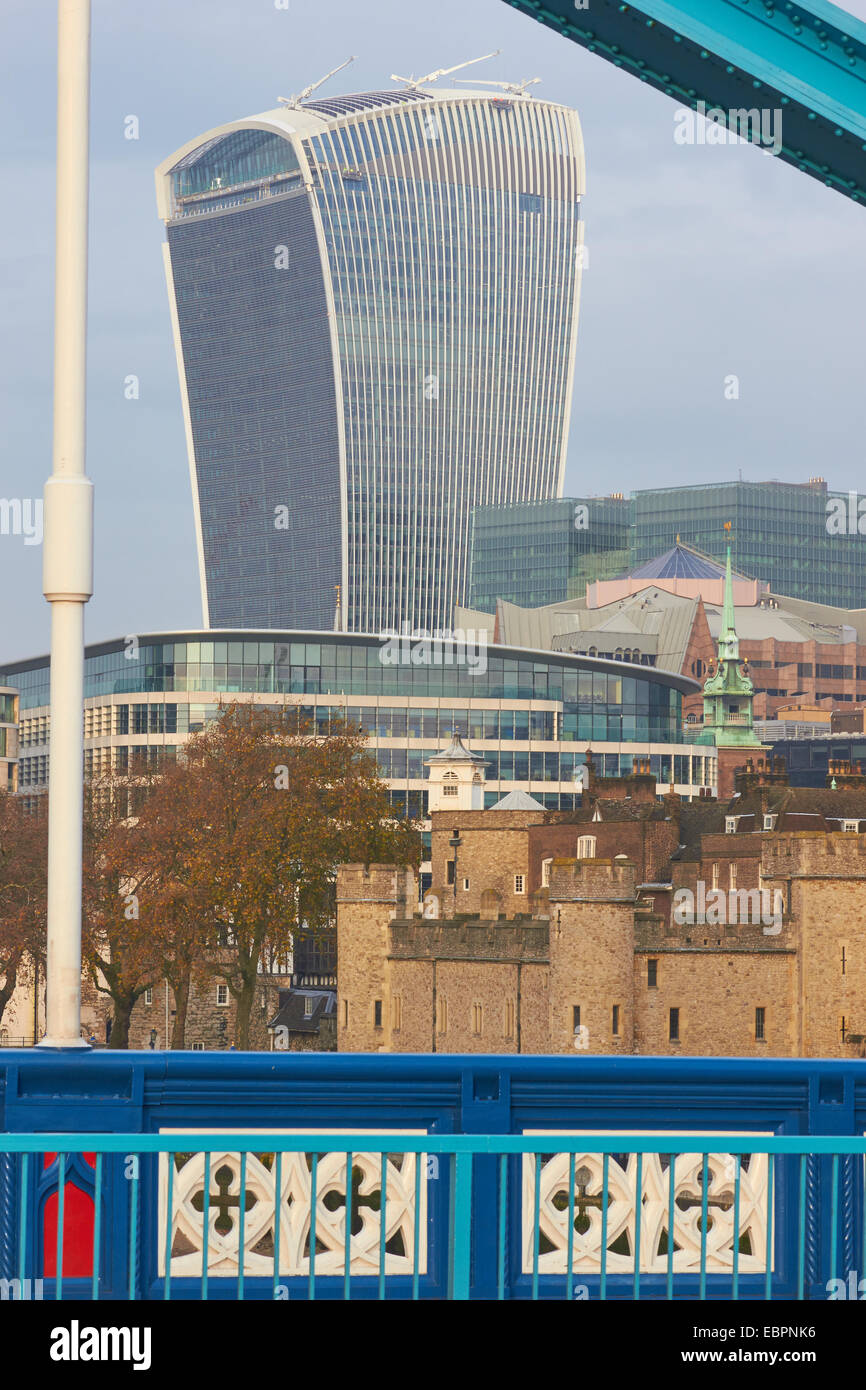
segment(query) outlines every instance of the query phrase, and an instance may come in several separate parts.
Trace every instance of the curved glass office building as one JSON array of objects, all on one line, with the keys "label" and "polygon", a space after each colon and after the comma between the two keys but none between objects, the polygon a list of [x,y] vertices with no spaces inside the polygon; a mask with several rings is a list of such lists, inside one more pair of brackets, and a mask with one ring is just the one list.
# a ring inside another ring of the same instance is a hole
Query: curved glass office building
[{"label": "curved glass office building", "polygon": [[[699,687],[687,677],[613,661],[574,655],[497,647],[474,653],[485,658],[470,665],[457,643],[438,641],[411,645],[408,661],[391,665],[384,644],[373,637],[330,633],[200,632],[143,635],[136,643],[121,639],[87,647],[85,662],[85,771],[92,777],[144,763],[155,767],[218,712],[225,699],[299,705],[324,735],[333,719],[348,719],[363,726],[397,807],[417,817],[425,811],[425,760],[447,743],[456,728],[485,759],[487,804],[510,790],[525,789],[551,809],[571,809],[576,795],[575,776],[590,744],[600,774],[611,776],[631,771],[634,757],[648,757],[661,794],[673,783],[681,796],[690,797],[716,785],[716,749],[686,744],[682,734],[682,697]],[[32,793],[46,788],[50,739],[47,656],[8,666],[0,681],[21,692],[19,790]]]},{"label": "curved glass office building", "polygon": [[376,633],[405,621],[432,630],[451,627],[455,604],[468,602],[468,540],[472,507],[557,496],[562,489],[576,342],[582,235],[583,150],[577,115],[564,107],[522,96],[410,89],[308,101],[226,124],[186,143],[157,170],[158,208],[167,228],[166,262],[194,494],[206,626],[333,629],[336,585],[341,587],[340,628]]}]

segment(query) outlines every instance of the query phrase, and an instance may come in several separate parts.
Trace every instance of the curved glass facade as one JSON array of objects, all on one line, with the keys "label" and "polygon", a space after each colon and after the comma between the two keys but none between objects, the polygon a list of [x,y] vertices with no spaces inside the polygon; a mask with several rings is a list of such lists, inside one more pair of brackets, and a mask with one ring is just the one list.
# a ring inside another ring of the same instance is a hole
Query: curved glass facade
[{"label": "curved glass facade", "polygon": [[[281,640],[209,635],[154,641],[143,639],[131,657],[131,648],[120,641],[103,650],[89,648],[85,661],[85,697],[156,692],[197,692],[311,695],[438,697],[555,702],[563,707],[558,737],[567,742],[578,740],[678,742],[682,728],[682,694],[671,678],[655,680],[611,671],[613,664],[498,647],[485,652],[486,670],[475,673],[466,666],[443,664],[393,666],[381,664],[382,644],[376,638],[340,638],[323,635],[317,641],[300,632]],[[8,682],[20,691],[22,709],[48,705],[48,664],[7,672]],[[451,643],[433,643],[433,651],[448,654]]]},{"label": "curved glass facade", "polygon": [[[417,816],[423,809],[426,759],[442,748],[456,728],[485,759],[488,805],[513,786],[522,786],[553,809],[574,805],[574,778],[591,743],[604,776],[629,772],[636,753],[649,757],[652,770],[664,787],[673,782],[687,795],[715,780],[714,750],[690,748],[681,742],[682,693],[694,684],[666,673],[627,674],[614,663],[560,654],[493,648],[485,651],[486,669],[474,671],[446,663],[458,649],[451,643],[430,643],[431,664],[382,665],[383,643],[372,637],[295,632],[276,634],[252,632],[202,632],[145,636],[136,644],[120,640],[88,648],[85,661],[85,769],[88,775],[130,767],[139,758],[154,767],[217,714],[223,695],[267,704],[287,699],[298,705],[324,735],[335,719],[347,718],[364,728],[397,805]],[[48,769],[48,662],[45,658],[10,667],[1,678],[21,691],[21,790],[44,787]]]},{"label": "curved glass facade", "polygon": [[279,134],[260,130],[243,130],[210,143],[204,150],[200,147],[190,156],[178,162],[172,175],[172,191],[176,200],[254,181],[273,175],[299,170],[298,160],[292,144]]},{"label": "curved glass facade", "polygon": [[[431,630],[451,626],[455,605],[468,599],[469,526],[474,505],[548,498],[561,491],[578,310],[582,149],[576,113],[527,98],[418,93],[328,117],[322,105],[271,114],[287,132],[244,130],[211,140],[172,165],[168,236],[198,492],[208,621],[217,626],[332,626],[335,583],[343,585],[343,622],[350,631],[380,632],[405,620]],[[264,544],[279,504],[289,506],[290,524]],[[286,265],[275,269],[274,252],[286,248]],[[299,159],[297,187],[284,182]],[[318,426],[301,409],[309,397]]]}]

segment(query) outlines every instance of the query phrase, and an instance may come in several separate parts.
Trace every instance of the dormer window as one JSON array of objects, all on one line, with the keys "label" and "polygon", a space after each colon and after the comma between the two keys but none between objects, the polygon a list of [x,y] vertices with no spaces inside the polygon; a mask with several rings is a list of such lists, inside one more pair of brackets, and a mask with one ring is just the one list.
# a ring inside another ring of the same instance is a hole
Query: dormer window
[{"label": "dormer window", "polygon": [[842,823],[842,828],[844,832],[853,833],[859,833],[860,822],[856,819],[845,819]]},{"label": "dormer window", "polygon": [[738,821],[738,817],[734,816],[728,816],[725,820],[725,834],[731,834],[736,833]]},{"label": "dormer window", "polygon": [[772,814],[766,813],[763,818],[763,829],[766,831],[774,830],[777,818],[776,814]]}]

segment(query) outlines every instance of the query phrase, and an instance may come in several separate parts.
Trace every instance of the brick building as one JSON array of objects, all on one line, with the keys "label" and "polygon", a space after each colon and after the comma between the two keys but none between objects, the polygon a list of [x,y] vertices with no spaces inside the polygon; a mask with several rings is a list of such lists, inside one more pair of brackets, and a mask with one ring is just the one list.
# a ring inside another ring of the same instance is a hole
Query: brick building
[{"label": "brick building", "polygon": [[673,794],[657,800],[653,780],[639,764],[630,778],[598,779],[592,769],[581,807],[572,812],[551,812],[529,798],[510,797],[485,812],[458,807],[432,810],[432,885],[420,905],[413,875],[388,865],[345,865],[338,878],[338,1048],[345,1051],[514,1053],[518,1052],[850,1057],[861,1054],[866,1037],[866,798],[866,778],[851,765],[834,768],[835,788],[790,788],[782,764],[756,761],[741,768],[731,801],[683,803]]}]

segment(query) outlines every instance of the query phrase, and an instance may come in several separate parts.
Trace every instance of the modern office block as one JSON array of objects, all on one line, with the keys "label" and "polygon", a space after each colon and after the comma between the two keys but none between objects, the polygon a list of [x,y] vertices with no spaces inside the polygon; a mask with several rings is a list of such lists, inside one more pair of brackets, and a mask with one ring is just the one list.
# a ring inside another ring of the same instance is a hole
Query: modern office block
[{"label": "modern office block", "polygon": [[584,595],[586,583],[623,573],[630,561],[630,527],[632,507],[630,501],[620,496],[607,498],[557,498],[546,501],[477,507],[473,513],[471,556],[470,608],[492,613],[499,598],[527,607],[537,607]]},{"label": "modern office block", "polygon": [[[560,498],[540,505],[479,507],[475,511],[470,589],[472,608],[492,612],[497,598],[530,607],[584,597],[587,582],[637,574],[641,567],[681,545],[691,546],[724,565],[728,540],[732,547],[734,565],[740,573],[768,585],[773,594],[841,608],[866,608],[866,501],[855,494],[829,490],[824,478],[815,478],[804,484],[736,481],[640,490],[625,498]],[[572,531],[569,518],[581,504],[588,509],[588,525]]]}]

